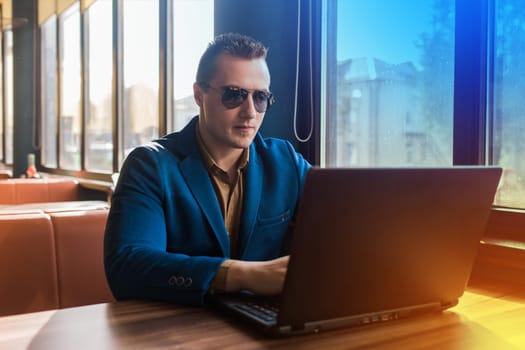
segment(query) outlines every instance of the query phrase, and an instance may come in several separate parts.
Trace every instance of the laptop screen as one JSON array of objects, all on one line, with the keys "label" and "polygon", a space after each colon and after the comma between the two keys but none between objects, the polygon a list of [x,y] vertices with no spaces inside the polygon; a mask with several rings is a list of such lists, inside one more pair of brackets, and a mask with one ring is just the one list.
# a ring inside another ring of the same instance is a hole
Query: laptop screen
[{"label": "laptop screen", "polygon": [[328,169],[314,168],[309,172],[298,210],[289,267],[281,300],[279,323],[300,326],[307,323],[392,311],[393,318],[400,316],[403,310],[434,307],[443,309],[454,305],[463,292],[469,277],[480,240],[484,232],[501,172],[500,168],[484,167],[451,167],[447,168],[386,168]]}]

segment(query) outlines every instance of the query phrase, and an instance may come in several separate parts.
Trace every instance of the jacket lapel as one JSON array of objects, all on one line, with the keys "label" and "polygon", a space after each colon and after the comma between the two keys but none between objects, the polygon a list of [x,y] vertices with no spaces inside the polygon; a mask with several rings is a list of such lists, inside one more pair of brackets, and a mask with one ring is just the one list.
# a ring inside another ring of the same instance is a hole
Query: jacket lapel
[{"label": "jacket lapel", "polygon": [[252,143],[250,151],[250,158],[246,172],[246,182],[244,194],[244,205],[242,219],[240,229],[240,248],[239,255],[244,258],[257,219],[257,215],[262,193],[262,165],[260,160]]},{"label": "jacket lapel", "polygon": [[194,118],[190,124],[181,131],[181,138],[178,140],[176,148],[186,157],[180,164],[181,172],[211,227],[223,254],[226,258],[230,256],[230,244],[219,205],[216,197],[215,192],[207,171],[202,161],[195,137],[195,126],[198,118]]},{"label": "jacket lapel", "polygon": [[208,174],[202,162],[199,158],[191,157],[187,157],[181,164],[181,171],[189,187],[200,206],[214,233],[220,246],[224,256],[230,257],[230,242],[224,224],[223,218],[216,198],[215,193]]}]

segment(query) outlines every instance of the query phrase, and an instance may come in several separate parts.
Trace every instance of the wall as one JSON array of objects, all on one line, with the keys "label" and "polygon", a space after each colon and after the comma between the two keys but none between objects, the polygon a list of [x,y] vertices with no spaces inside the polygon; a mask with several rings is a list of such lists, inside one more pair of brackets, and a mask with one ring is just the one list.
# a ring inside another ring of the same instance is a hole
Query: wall
[{"label": "wall", "polygon": [[276,99],[276,103],[267,113],[261,129],[262,136],[283,138],[289,140],[296,148],[298,144],[294,136],[293,126],[295,81],[296,77],[297,23],[298,2],[289,0],[274,0],[256,1],[236,0],[220,1],[215,0],[215,33],[238,32],[251,36],[259,40],[269,47],[267,60],[271,75],[271,89]]}]

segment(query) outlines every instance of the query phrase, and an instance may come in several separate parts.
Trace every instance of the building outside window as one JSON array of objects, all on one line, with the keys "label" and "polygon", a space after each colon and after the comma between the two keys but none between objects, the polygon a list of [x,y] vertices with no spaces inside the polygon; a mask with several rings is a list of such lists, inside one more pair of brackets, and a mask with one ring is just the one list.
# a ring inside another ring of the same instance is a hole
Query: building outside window
[{"label": "building outside window", "polygon": [[329,105],[336,106],[325,120],[326,129],[324,154],[326,166],[444,166],[452,164],[453,91],[454,83],[454,0],[393,1],[387,0],[360,1],[348,0],[338,0],[335,13],[329,13],[328,22],[335,19],[337,23],[335,35],[329,34],[328,38],[335,38],[335,43],[328,44],[336,50],[327,53],[336,57],[329,57],[327,61],[337,65],[328,69],[336,74],[327,78],[335,88],[335,94],[327,97]]}]

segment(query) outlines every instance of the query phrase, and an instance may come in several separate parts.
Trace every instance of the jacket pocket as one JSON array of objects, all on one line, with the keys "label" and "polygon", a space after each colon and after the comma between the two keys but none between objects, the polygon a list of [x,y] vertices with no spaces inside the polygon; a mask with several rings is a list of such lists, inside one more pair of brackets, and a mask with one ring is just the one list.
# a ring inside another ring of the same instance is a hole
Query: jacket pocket
[{"label": "jacket pocket", "polygon": [[287,210],[283,212],[278,215],[267,217],[260,217],[258,220],[258,224],[261,226],[269,226],[286,223],[289,221],[291,213],[291,209],[287,209]]}]

